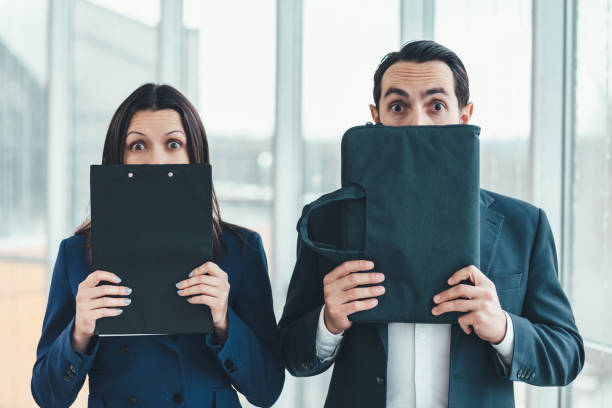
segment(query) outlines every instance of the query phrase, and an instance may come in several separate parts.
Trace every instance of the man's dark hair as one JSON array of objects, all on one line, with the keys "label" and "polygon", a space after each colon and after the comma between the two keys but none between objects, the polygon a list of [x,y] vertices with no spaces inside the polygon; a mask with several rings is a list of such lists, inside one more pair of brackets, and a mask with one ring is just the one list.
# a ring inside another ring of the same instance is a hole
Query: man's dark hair
[{"label": "man's dark hair", "polygon": [[375,106],[378,109],[382,91],[381,86],[383,75],[389,67],[397,62],[404,61],[422,63],[432,61],[440,61],[447,64],[454,76],[455,92],[460,109],[464,107],[469,101],[469,82],[467,72],[460,58],[451,50],[433,41],[422,40],[407,43],[399,51],[391,52],[384,57],[378,67],[374,75],[374,86],[373,93]]}]

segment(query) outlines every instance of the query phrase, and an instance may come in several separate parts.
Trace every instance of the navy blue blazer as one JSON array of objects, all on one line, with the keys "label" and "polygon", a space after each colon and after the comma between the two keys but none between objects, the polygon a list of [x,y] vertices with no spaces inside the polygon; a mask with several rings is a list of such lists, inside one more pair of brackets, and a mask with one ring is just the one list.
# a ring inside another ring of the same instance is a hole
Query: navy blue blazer
[{"label": "navy blue blazer", "polygon": [[[549,386],[567,385],[578,375],[584,363],[584,349],[582,339],[577,329],[569,302],[558,280],[557,258],[553,236],[544,211],[525,202],[481,189],[480,204],[481,270],[495,285],[502,308],[510,315],[514,328],[514,348],[512,363],[507,367],[490,344],[473,334],[466,335],[457,324],[451,326],[448,407],[514,407],[513,381],[521,381],[532,385]],[[335,362],[325,407],[384,407],[386,403],[386,381],[387,359],[394,357],[387,355],[387,324],[355,324],[345,333],[339,349],[332,360],[323,362],[316,357],[316,333],[320,311],[324,303],[322,284],[324,274],[332,270],[338,264],[312,254],[299,257],[308,262],[296,263],[287,296],[287,300],[279,326],[281,335],[281,346],[288,370],[295,376],[311,376],[325,371]],[[311,250],[298,242],[298,252]]]},{"label": "navy blue blazer", "polygon": [[226,247],[215,262],[228,274],[230,289],[228,305],[228,338],[223,346],[215,345],[212,335],[202,335],[99,337],[95,335],[87,354],[72,350],[71,335],[74,329],[75,301],[78,286],[93,270],[86,256],[85,239],[80,236],[73,236],[62,241],[53,273],[48,302],[31,383],[32,395],[41,407],[68,407],[73,402],[89,373],[89,408],[133,406],[152,407],[239,407],[240,403],[233,387],[244,395],[255,406],[271,406],[278,397],[284,384],[284,366],[280,356],[278,334],[273,308],[271,289],[263,245],[259,234],[243,229],[237,230],[244,237],[245,243],[227,228],[223,228],[223,237]]}]

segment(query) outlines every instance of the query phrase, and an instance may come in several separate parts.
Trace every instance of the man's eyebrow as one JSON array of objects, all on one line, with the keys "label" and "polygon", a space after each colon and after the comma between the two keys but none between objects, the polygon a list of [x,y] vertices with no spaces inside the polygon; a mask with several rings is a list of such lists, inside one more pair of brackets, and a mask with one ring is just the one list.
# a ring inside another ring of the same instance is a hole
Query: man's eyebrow
[{"label": "man's eyebrow", "polygon": [[386,92],[384,96],[385,97],[389,96],[391,94],[396,94],[402,97],[409,98],[409,94],[403,90],[399,88],[390,87]]},{"label": "man's eyebrow", "polygon": [[448,94],[446,90],[442,87],[436,87],[438,88],[433,88],[429,89],[423,93],[423,96],[427,96],[440,93],[444,95],[448,96]]}]

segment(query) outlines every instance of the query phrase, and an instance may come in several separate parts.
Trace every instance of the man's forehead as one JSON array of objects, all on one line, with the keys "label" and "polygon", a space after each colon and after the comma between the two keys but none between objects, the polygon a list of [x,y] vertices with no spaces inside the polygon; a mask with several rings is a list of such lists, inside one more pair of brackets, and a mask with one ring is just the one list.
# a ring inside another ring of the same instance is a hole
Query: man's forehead
[{"label": "man's forehead", "polygon": [[443,88],[450,94],[454,94],[454,78],[452,72],[446,63],[439,61],[430,61],[423,63],[400,61],[390,66],[385,72],[382,79],[382,96],[384,97],[386,90],[390,88],[398,88],[410,93],[410,89],[422,91],[433,88]]}]

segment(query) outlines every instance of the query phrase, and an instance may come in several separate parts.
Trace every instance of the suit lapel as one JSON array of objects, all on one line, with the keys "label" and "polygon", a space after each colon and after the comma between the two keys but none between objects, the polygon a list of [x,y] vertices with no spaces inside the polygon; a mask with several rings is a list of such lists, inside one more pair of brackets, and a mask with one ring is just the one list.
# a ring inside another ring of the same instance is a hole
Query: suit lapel
[{"label": "suit lapel", "polygon": [[[493,262],[497,249],[501,235],[501,231],[503,226],[504,216],[500,213],[490,208],[491,202],[492,204],[495,198],[485,190],[480,189],[480,269],[487,277],[490,273]],[[451,330],[451,345],[450,354],[452,359],[459,340],[462,336],[463,332],[458,324],[453,324]]]},{"label": "suit lapel", "polygon": [[[502,214],[490,208],[491,202],[492,204],[495,198],[485,190],[481,189],[479,198],[480,208],[480,268],[483,273],[488,276],[494,259],[499,242],[504,219]],[[388,329],[387,324],[375,324],[376,328],[384,348],[385,354],[388,359]],[[454,324],[451,330],[451,360],[455,348],[462,332],[458,324]]]},{"label": "suit lapel", "polygon": [[375,324],[376,328],[381,340],[381,342],[384,348],[385,354],[388,360],[388,325],[384,323],[380,323],[382,324]]}]

